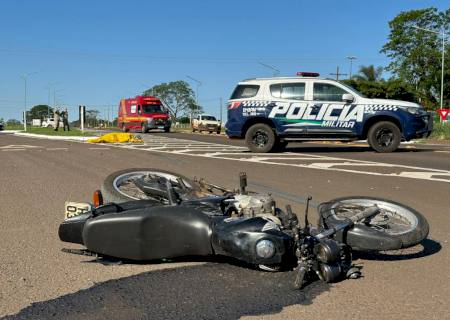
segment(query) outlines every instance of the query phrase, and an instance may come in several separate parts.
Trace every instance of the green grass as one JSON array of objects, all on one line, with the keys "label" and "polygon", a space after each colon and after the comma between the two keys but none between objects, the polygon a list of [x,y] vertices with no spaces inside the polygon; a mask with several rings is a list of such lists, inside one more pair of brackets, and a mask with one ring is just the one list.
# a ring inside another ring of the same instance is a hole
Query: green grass
[{"label": "green grass", "polygon": [[53,128],[32,127],[27,127],[27,133],[40,134],[44,135],[59,136],[95,136],[91,133],[85,131],[84,134],[81,130],[73,128],[72,127],[70,131],[65,131],[61,128],[60,127],[58,131],[56,131],[55,132]]},{"label": "green grass", "polygon": [[433,131],[429,139],[444,140],[450,140],[450,122],[442,123],[438,121],[437,121],[432,125],[434,126]]},{"label": "green grass", "polygon": [[4,129],[5,130],[23,130],[23,125],[9,125],[5,124]]}]

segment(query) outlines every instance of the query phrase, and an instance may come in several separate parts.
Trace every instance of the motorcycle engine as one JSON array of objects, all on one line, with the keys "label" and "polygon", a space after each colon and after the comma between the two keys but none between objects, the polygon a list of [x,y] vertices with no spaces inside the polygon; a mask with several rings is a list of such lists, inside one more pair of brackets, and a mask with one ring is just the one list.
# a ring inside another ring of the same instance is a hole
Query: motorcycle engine
[{"label": "motorcycle engine", "polygon": [[237,212],[238,216],[253,217],[263,215],[274,215],[275,211],[275,202],[273,198],[269,195],[255,194],[251,195],[239,194],[235,194],[234,197],[234,207]]}]

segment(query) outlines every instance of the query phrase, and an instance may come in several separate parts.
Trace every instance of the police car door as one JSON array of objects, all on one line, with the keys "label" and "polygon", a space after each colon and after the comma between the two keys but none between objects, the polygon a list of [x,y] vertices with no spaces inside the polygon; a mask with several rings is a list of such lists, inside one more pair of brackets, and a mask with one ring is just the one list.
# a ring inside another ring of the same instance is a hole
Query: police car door
[{"label": "police car door", "polygon": [[313,90],[312,100],[313,100],[306,110],[303,116],[303,119],[311,121],[308,123],[307,130],[308,136],[317,136],[334,138],[333,134],[340,136],[350,136],[355,134],[355,121],[349,121],[348,117],[352,107],[350,103],[343,101],[343,94],[350,94],[345,89],[340,87],[333,83],[324,81],[314,81],[312,90]]},{"label": "police car door", "polygon": [[274,120],[279,131],[280,132],[285,135],[301,135],[306,134],[306,123],[301,118],[308,104],[305,100],[306,91],[308,83],[306,82],[299,82],[297,79],[295,82],[289,83],[280,82],[271,84],[269,88],[271,97],[276,98],[275,106],[272,108],[268,117]]}]

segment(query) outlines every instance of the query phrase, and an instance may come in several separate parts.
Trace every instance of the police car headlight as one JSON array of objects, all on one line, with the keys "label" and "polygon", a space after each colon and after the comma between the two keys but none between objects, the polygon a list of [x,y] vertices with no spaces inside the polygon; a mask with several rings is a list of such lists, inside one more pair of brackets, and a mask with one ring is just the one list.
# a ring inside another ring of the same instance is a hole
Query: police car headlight
[{"label": "police car headlight", "polygon": [[420,108],[409,107],[405,109],[407,110],[405,111],[407,111],[412,114],[417,115],[419,115],[421,113],[420,110],[421,112]]},{"label": "police car headlight", "polygon": [[275,246],[273,242],[269,240],[261,240],[257,242],[256,247],[256,251],[257,255],[261,258],[265,258],[265,259],[273,257],[275,253]]}]

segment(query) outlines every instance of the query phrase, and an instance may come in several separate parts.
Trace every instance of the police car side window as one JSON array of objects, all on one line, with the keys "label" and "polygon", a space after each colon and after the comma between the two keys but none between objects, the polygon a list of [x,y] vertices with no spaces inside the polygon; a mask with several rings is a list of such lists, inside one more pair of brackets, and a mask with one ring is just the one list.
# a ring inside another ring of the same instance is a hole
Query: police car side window
[{"label": "police car side window", "polygon": [[281,84],[274,84],[270,86],[271,95],[276,98],[290,99],[299,100],[304,100],[305,98],[305,83],[285,83]]},{"label": "police car side window", "polygon": [[250,98],[256,96],[260,87],[259,85],[238,85],[234,91],[230,99],[235,99]]},{"label": "police car side window", "polygon": [[348,92],[338,87],[331,84],[325,83],[314,83],[313,90],[313,100],[326,101],[337,101],[341,102],[342,100],[342,95],[348,93]]}]

